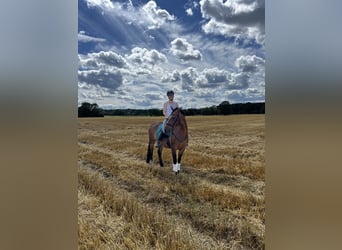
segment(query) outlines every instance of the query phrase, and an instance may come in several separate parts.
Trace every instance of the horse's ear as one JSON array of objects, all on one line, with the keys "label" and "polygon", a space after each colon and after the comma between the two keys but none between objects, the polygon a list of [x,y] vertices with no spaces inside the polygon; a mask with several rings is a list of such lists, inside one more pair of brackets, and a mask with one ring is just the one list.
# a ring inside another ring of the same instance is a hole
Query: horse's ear
[{"label": "horse's ear", "polygon": [[174,112],[178,109],[180,109],[178,107],[174,108],[171,107],[172,111],[173,112]]}]

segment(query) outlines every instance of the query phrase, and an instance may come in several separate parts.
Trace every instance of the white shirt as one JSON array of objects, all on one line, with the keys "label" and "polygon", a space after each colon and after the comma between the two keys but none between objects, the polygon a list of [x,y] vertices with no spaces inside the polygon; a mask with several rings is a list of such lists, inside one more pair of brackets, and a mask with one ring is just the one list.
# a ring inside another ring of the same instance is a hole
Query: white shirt
[{"label": "white shirt", "polygon": [[170,101],[168,101],[163,105],[165,106],[166,104],[166,117],[169,117],[173,110],[178,107],[178,104],[175,102],[174,101],[171,105]]}]

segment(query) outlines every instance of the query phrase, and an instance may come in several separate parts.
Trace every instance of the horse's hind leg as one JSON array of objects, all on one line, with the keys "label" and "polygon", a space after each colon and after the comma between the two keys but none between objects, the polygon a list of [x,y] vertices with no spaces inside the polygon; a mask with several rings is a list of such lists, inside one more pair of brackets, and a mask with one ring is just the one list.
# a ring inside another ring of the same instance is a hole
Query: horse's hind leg
[{"label": "horse's hind leg", "polygon": [[146,162],[149,163],[153,162],[153,144],[150,144],[149,142],[147,152],[147,157]]},{"label": "horse's hind leg", "polygon": [[148,144],[147,149],[146,162],[149,163],[150,163],[151,159],[151,151],[150,144]]},{"label": "horse's hind leg", "polygon": [[150,163],[150,146],[148,143],[147,155],[146,162],[149,163]]},{"label": "horse's hind leg", "polygon": [[162,148],[163,150],[162,145],[159,144],[158,147],[158,154],[160,167],[163,167],[164,166],[162,158]]}]

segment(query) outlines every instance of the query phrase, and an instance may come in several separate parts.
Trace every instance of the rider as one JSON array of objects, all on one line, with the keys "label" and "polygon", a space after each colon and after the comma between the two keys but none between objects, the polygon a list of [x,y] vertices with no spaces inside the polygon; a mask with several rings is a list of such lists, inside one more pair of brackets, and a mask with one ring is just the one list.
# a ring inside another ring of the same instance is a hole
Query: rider
[{"label": "rider", "polygon": [[170,90],[168,92],[167,90],[168,101],[163,104],[163,114],[165,118],[163,122],[162,129],[162,131],[159,137],[159,141],[160,140],[164,137],[168,137],[168,136],[165,131],[165,127],[167,118],[168,118],[174,109],[178,108],[178,103],[173,101],[174,97],[174,91]]}]

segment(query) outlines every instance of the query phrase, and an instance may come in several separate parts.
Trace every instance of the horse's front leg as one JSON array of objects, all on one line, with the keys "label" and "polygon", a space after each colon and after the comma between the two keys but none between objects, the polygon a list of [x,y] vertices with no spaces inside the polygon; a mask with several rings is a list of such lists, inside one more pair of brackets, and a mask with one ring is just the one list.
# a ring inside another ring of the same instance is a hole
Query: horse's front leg
[{"label": "horse's front leg", "polygon": [[176,148],[174,147],[171,148],[172,153],[173,165],[173,170],[177,175],[177,161]]},{"label": "horse's front leg", "polygon": [[183,148],[178,151],[178,155],[177,168],[177,173],[181,172],[180,171],[180,167],[182,156],[185,150],[185,147]]},{"label": "horse's front leg", "polygon": [[159,142],[158,147],[158,155],[159,159],[160,167],[163,167],[164,166],[162,158],[162,152],[163,148],[161,144]]}]

